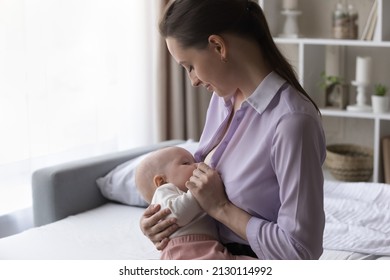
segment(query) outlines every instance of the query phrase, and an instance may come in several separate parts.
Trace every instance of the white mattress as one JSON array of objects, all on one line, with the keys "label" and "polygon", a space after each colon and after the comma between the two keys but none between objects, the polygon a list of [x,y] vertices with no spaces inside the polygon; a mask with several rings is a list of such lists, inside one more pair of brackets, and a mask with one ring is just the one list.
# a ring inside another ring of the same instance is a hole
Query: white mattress
[{"label": "white mattress", "polygon": [[152,243],[143,235],[139,227],[139,219],[144,210],[143,208],[125,206],[119,204],[109,203],[100,207],[44,226],[31,229],[16,235],[0,239],[0,259],[38,259],[42,260],[51,259],[79,260],[84,259],[92,260],[103,259],[121,260],[124,259],[158,259],[159,253],[154,247]]},{"label": "white mattress", "polygon": [[[42,260],[53,259],[80,260],[84,259],[91,260],[105,259],[124,260],[159,259],[159,253],[148,239],[142,233],[139,227],[139,221],[144,209],[112,203],[108,203],[100,207],[41,227],[31,229],[16,235],[0,239],[0,259],[37,259]],[[390,259],[388,252],[390,245],[390,207],[390,185],[367,183],[363,184],[339,183],[326,182],[325,189],[325,210],[327,217],[324,235],[324,245],[325,249],[321,259]],[[369,228],[369,234],[366,233]]]},{"label": "white mattress", "polygon": [[326,181],[324,189],[324,205],[326,216],[326,221],[324,235],[324,248],[335,250],[345,250],[359,252],[363,254],[390,255],[390,185],[378,183],[346,183]]}]

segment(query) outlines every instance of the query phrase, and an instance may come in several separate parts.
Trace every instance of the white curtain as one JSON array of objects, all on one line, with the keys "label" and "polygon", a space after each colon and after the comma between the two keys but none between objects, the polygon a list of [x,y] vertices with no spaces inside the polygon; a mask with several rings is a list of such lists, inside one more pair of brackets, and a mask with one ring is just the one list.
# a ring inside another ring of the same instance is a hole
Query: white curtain
[{"label": "white curtain", "polygon": [[156,17],[151,14],[154,0],[0,0],[0,214],[31,205],[31,190],[30,181],[32,172],[38,168],[58,163],[130,148],[151,143],[155,137],[149,122],[153,118],[150,109],[152,90],[151,79],[153,55],[152,46],[156,29]]}]

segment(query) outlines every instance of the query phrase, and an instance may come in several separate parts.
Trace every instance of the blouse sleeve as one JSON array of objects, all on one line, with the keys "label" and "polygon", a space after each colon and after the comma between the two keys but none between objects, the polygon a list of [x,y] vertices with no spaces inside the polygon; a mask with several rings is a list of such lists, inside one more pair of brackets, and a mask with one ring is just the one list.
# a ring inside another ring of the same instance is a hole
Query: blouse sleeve
[{"label": "blouse sleeve", "polygon": [[281,205],[276,223],[267,221],[261,218],[251,217],[246,230],[249,243],[260,259],[318,259],[323,251],[322,245],[325,220],[323,208],[323,176],[322,167],[325,157],[325,140],[322,128],[317,119],[303,113],[285,115],[280,121],[276,129],[271,148],[271,162],[280,187],[279,193]]}]

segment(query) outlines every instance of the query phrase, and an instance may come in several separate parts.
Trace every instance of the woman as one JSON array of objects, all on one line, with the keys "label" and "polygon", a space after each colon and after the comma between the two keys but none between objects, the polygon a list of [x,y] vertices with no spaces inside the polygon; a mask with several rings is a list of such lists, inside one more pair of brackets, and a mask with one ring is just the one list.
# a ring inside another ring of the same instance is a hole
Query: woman
[{"label": "woman", "polygon": [[[186,69],[193,86],[203,86],[213,93],[208,111],[205,125],[195,157],[200,164],[186,185],[203,209],[218,222],[221,240],[233,254],[255,255],[260,259],[318,259],[322,253],[322,239],[324,226],[322,165],[325,158],[325,140],[319,110],[299,83],[292,68],[276,47],[261,9],[256,2],[245,0],[176,0],[168,7],[160,23],[160,31],[173,58]],[[170,212],[155,205],[148,208],[141,219],[141,229],[160,250],[166,246],[169,235],[177,229],[174,219],[164,219]]]}]

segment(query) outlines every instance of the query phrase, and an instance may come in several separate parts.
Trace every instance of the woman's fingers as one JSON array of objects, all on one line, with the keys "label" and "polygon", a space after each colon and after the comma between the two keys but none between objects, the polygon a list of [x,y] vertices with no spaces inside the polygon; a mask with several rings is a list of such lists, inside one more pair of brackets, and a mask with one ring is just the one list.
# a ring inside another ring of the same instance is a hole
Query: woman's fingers
[{"label": "woman's fingers", "polygon": [[164,218],[170,214],[169,209],[166,209],[160,210],[161,206],[157,204],[155,205],[150,205],[145,211],[141,218],[141,228],[146,230],[147,231]]},{"label": "woman's fingers", "polygon": [[[154,244],[157,250],[163,250],[167,245],[170,239],[167,237],[163,237],[165,238],[160,239],[160,241],[154,242]],[[178,226],[173,225],[172,226],[167,229],[167,230],[171,232],[169,235],[175,231],[176,231],[177,227]]]},{"label": "woman's fingers", "polygon": [[199,163],[197,168],[193,172],[193,177],[192,175],[187,183],[191,185],[187,187],[191,190],[191,187],[199,186],[197,187],[205,186],[209,184],[210,180],[212,180],[214,176],[219,176],[218,172],[206,164],[202,162],[203,163]]},{"label": "woman's fingers", "polygon": [[143,216],[148,217],[152,216],[153,215],[159,211],[161,207],[159,204],[151,204],[153,205],[149,205],[146,209],[143,214]]},{"label": "woman's fingers", "polygon": [[210,167],[204,163],[199,163],[197,167],[193,172],[193,176],[190,177],[189,181],[186,182],[186,187],[190,190],[192,194],[196,199],[204,211],[205,211],[210,215],[216,211],[219,205],[224,205],[228,201],[220,174],[214,169]]},{"label": "woman's fingers", "polygon": [[206,174],[210,172],[211,170],[212,172],[212,168],[203,162],[202,162],[198,164],[197,169],[197,170],[201,171],[201,172]]},{"label": "woman's fingers", "polygon": [[160,210],[160,205],[150,205],[145,211],[141,218],[140,222],[140,226],[142,231],[155,245],[158,250],[164,249],[168,241],[169,241],[168,237],[174,232],[176,231],[178,227],[176,223],[176,219],[172,218],[165,219],[170,214],[170,210],[168,208]]},{"label": "woman's fingers", "polygon": [[154,220],[156,220],[159,215],[157,214],[161,207],[159,206],[161,205],[149,205],[146,209],[141,217],[140,222],[140,227],[142,231],[145,235],[148,235],[148,233],[153,225],[154,223],[155,225],[158,221],[158,219],[155,223]]},{"label": "woman's fingers", "polygon": [[162,220],[153,226],[148,237],[150,238],[152,242],[160,242],[165,238],[169,237],[177,228],[176,221],[175,219],[165,219],[167,220]]}]

